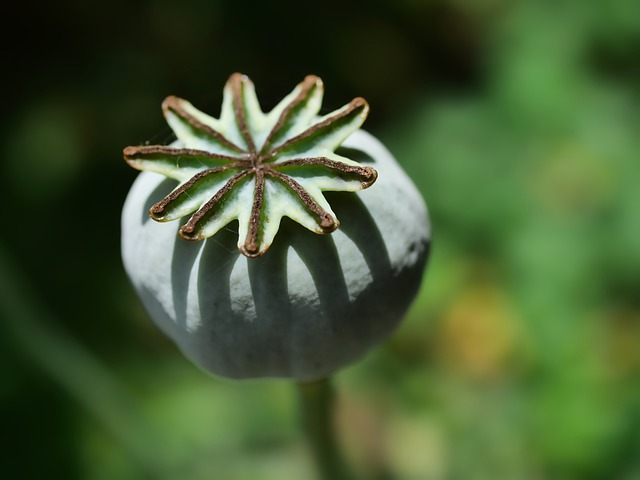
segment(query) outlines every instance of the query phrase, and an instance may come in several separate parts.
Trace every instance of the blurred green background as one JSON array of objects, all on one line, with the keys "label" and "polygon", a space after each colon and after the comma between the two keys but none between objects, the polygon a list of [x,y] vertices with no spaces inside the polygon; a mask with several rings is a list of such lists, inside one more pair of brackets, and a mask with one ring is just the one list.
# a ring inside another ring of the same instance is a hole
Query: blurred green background
[{"label": "blurred green background", "polygon": [[123,146],[171,140],[159,106],[167,94],[180,95],[215,116],[218,112],[227,75],[238,70],[253,78],[264,107],[271,107],[309,72],[322,76],[326,87],[324,111],[335,109],[357,95],[365,97],[373,108],[365,127],[385,142],[422,191],[430,209],[434,235],[432,254],[421,293],[406,320],[387,343],[338,375],[340,432],[347,454],[363,478],[434,479],[640,479],[640,3],[636,0],[410,0],[245,2],[222,0],[80,2],[16,2],[4,18],[3,47],[5,62],[0,173],[4,211],[9,213],[0,242],[0,405],[2,409],[2,469],[8,479],[314,479],[313,465],[299,429],[294,388],[286,380],[233,382],[208,376],[186,361],[148,321],[127,280],[119,257],[119,213],[135,172],[122,161]]}]

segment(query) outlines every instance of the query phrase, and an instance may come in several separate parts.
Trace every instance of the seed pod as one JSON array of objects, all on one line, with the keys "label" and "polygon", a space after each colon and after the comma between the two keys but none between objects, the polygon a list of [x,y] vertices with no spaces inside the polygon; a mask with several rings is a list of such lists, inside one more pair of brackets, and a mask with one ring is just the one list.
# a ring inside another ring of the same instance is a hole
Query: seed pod
[{"label": "seed pod", "polygon": [[[209,134],[205,143],[192,124],[223,125],[219,130],[229,133],[232,129],[224,126],[225,106],[220,120],[211,119],[193,108],[171,109],[173,100],[164,103],[179,141],[171,147],[127,147],[124,158],[136,168],[145,169],[136,179],[125,202],[122,218],[122,252],[125,269],[151,318],[195,364],[216,375],[233,378],[286,377],[304,381],[319,379],[360,358],[366,351],[383,341],[396,327],[418,291],[428,254],[430,232],[425,205],[418,191],[385,147],[370,134],[357,129],[364,119],[360,99],[317,122],[318,99],[304,97],[304,87],[322,89],[317,77],[308,77],[286,100],[281,110],[261,117],[249,83],[226,89],[228,115],[240,126],[232,139]],[[184,227],[158,222],[168,209],[183,215],[198,210]],[[319,131],[330,119],[332,140],[306,135],[309,130]],[[217,167],[207,161],[226,166],[224,178],[212,180],[208,171]],[[234,103],[241,91],[248,99],[238,103],[249,106],[239,118]],[[185,175],[166,174],[176,164]],[[196,215],[213,202],[215,212]],[[260,130],[267,123],[264,118],[273,119],[266,133]],[[195,231],[203,241],[187,241]],[[227,192],[222,190],[239,175]],[[313,165],[298,159],[313,159]]]}]

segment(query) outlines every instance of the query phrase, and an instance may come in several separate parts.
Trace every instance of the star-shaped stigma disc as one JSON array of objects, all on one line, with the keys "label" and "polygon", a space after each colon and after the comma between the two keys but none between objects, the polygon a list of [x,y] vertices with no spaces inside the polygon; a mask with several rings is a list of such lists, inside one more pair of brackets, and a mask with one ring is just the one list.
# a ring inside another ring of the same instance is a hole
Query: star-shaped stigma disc
[{"label": "star-shaped stigma disc", "polygon": [[124,149],[124,159],[135,169],[160,173],[179,182],[179,186],[149,210],[150,217],[161,222],[175,220],[191,214],[189,221],[180,228],[179,235],[186,240],[201,240],[213,235],[236,218],[239,223],[239,249],[247,257],[261,256],[273,242],[283,216],[287,216],[314,232],[321,234],[331,233],[340,225],[321,191],[357,191],[371,186],[378,176],[375,170],[334,153],[337,147],[365,121],[369,106],[363,98],[356,98],[343,107],[323,117],[317,117],[322,102],[323,84],[317,76],[308,76],[268,114],[262,112],[252,83],[248,77],[236,73],[231,76],[225,87],[220,119],[216,119],[198,110],[187,101],[173,96],[168,97],[162,104],[164,116],[178,139],[172,146],[131,146]]}]

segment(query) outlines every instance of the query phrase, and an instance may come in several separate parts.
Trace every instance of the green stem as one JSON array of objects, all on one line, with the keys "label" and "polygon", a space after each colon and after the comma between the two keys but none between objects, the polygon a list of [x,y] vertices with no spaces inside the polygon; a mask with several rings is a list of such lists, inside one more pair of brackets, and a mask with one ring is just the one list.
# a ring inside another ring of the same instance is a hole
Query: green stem
[{"label": "green stem", "polygon": [[303,425],[315,458],[322,480],[349,480],[354,477],[349,473],[336,440],[333,415],[335,400],[334,390],[329,379],[324,379],[306,383],[298,382],[297,387],[301,408]]}]

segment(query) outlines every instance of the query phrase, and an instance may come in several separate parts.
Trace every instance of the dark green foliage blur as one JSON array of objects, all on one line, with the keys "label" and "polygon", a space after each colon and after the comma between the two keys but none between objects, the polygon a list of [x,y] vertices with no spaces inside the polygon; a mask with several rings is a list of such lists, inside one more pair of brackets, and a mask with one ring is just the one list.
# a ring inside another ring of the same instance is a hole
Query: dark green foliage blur
[{"label": "dark green foliage blur", "polygon": [[347,454],[365,478],[456,480],[628,480],[640,478],[640,3],[636,0],[410,0],[245,2],[221,0],[79,2],[63,0],[16,4],[3,16],[4,90],[0,148],[4,226],[0,244],[0,404],[2,410],[3,478],[86,480],[314,479],[313,466],[299,428],[296,400],[291,384],[284,380],[232,382],[205,375],[184,358],[148,321],[124,274],[119,255],[119,214],[135,172],[122,161],[123,146],[172,140],[159,108],[166,95],[179,95],[217,116],[225,80],[237,70],[253,78],[264,107],[271,107],[309,72],[324,79],[326,112],[358,96],[364,96],[373,107],[365,128],[382,138],[420,188],[428,204],[433,225],[432,256],[419,297],[406,320],[388,342],[335,378],[339,393],[339,427]]}]

